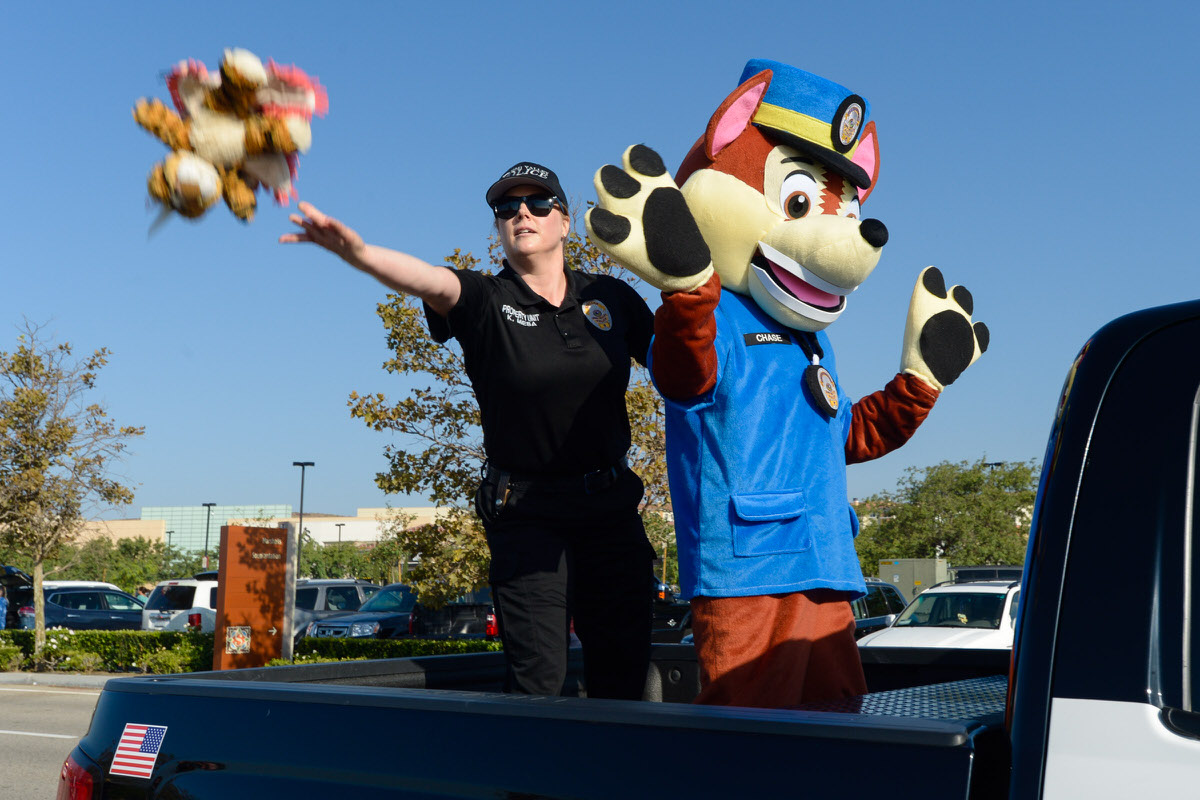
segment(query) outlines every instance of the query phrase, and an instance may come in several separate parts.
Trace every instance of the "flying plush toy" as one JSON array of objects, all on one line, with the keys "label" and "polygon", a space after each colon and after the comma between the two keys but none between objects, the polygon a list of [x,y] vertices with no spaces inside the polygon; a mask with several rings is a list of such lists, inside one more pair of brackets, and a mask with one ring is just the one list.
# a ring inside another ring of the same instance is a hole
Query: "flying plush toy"
[{"label": "flying plush toy", "polygon": [[586,217],[589,235],[601,250],[664,292],[651,349],[651,373],[666,402],[667,453],[683,594],[691,599],[702,690],[698,702],[769,707],[862,694],[866,691],[849,602],[866,591],[853,542],[859,526],[846,489],[846,464],[877,458],[908,441],[941,394],[987,348],[989,336],[984,323],[972,322],[972,296],[961,286],[947,290],[940,271],[930,266],[917,279],[901,347],[900,372],[883,389],[853,403],[839,384],[833,348],[825,329],[842,315],[849,296],[874,270],[889,235],[883,223],[860,214],[880,172],[877,134],[866,100],[835,83],[776,61],[749,61],[738,86],[716,111],[672,180],[657,153],[639,144],[625,151],[622,168],[606,165],[595,174],[599,203]]},{"label": "flying plush toy", "polygon": [[243,221],[251,221],[257,205],[255,192],[259,185],[267,187],[281,205],[296,195],[292,182],[296,177],[298,158],[311,144],[310,120],[314,113],[323,115],[329,106],[324,88],[295,67],[284,67],[269,61],[265,67],[254,54],[242,49],[226,50],[218,72],[210,72],[201,62],[182,61],[170,71],[166,81],[175,109],[157,100],[140,99],[133,110],[134,119],[171,149],[171,154],[151,171],[148,181],[150,195],[165,208],[192,219],[200,217],[222,197],[232,212]]}]

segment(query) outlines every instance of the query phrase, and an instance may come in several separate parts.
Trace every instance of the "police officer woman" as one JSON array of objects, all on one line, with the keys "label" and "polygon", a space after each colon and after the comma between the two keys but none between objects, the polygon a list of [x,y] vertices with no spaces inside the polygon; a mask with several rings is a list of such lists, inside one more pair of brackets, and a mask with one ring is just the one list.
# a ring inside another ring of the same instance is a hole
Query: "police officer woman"
[{"label": "police officer woman", "polygon": [[649,661],[653,555],[637,511],[644,487],[624,459],[631,442],[625,400],[631,357],[644,364],[653,328],[652,314],[633,288],[614,278],[577,272],[565,263],[565,246],[571,223],[566,199],[555,174],[544,166],[524,161],[505,171],[484,195],[496,219],[497,235],[507,257],[498,275],[434,267],[413,256],[365,243],[355,231],[304,202],[291,220],[304,230],[279,237],[281,242],[312,242],[330,251],[393,290],[422,298],[432,338],[440,342],[456,337],[463,350],[465,367],[480,407],[487,462],[475,504],[485,528],[491,556],[490,579],[513,692],[559,695],[565,680],[570,620],[583,646],[587,692],[590,697],[640,699]]}]

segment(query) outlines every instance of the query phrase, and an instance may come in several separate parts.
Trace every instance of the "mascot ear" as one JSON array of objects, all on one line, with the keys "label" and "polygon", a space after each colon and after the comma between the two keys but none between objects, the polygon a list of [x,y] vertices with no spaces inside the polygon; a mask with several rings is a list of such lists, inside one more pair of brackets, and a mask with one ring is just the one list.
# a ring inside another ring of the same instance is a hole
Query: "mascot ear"
[{"label": "mascot ear", "polygon": [[861,167],[870,177],[870,186],[866,189],[858,188],[858,202],[863,203],[876,186],[879,172],[879,153],[876,129],[874,119],[865,126],[855,153],[851,158],[851,162]]},{"label": "mascot ear", "polygon": [[708,125],[704,140],[705,153],[709,161],[714,161],[718,153],[733,141],[746,129],[758,108],[772,78],[772,72],[768,68],[741,83],[715,112]]}]

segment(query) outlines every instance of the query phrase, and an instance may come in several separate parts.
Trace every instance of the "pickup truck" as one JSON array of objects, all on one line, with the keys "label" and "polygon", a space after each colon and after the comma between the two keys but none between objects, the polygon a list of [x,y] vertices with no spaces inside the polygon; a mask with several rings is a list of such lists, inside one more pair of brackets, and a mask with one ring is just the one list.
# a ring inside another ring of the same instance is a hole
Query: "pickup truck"
[{"label": "pickup truck", "polygon": [[[98,700],[90,727],[63,765],[60,798],[212,798],[366,796],[381,798],[843,797],[869,790],[900,798],[1114,798],[1194,796],[1200,784],[1200,608],[1200,547],[1194,546],[1200,485],[1200,301],[1135,313],[1110,323],[1088,340],[1069,371],[1052,426],[1032,517],[1014,649],[1006,651],[871,648],[861,651],[871,693],[851,700],[771,710],[691,705],[698,683],[692,647],[656,644],[643,702],[501,695],[502,653],[294,666],[109,680]],[[115,765],[141,741],[141,771]],[[577,660],[567,694],[582,695]],[[663,742],[683,758],[663,762]]]}]

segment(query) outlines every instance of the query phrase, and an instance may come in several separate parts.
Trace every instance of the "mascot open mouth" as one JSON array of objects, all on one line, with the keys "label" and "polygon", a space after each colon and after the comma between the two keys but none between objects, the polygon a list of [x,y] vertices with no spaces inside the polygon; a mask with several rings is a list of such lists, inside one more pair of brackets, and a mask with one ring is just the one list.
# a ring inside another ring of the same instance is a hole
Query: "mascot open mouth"
[{"label": "mascot open mouth", "polygon": [[845,303],[844,291],[822,280],[803,268],[799,263],[767,245],[760,242],[751,260],[751,264],[765,285],[774,285],[792,297],[810,306],[831,312],[839,312]]}]

